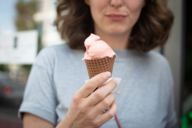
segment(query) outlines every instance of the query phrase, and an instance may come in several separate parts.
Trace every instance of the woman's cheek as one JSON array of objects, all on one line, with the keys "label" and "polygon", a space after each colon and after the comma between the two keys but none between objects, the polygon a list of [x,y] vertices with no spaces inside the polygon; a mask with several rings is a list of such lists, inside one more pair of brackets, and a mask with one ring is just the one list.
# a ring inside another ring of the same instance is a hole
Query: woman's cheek
[{"label": "woman's cheek", "polygon": [[142,9],[144,5],[144,0],[130,0],[126,1],[127,3],[126,4],[129,11],[134,12]]},{"label": "woman's cheek", "polygon": [[100,10],[106,7],[108,7],[106,6],[110,3],[106,2],[109,0],[90,0],[90,7],[95,9]]}]

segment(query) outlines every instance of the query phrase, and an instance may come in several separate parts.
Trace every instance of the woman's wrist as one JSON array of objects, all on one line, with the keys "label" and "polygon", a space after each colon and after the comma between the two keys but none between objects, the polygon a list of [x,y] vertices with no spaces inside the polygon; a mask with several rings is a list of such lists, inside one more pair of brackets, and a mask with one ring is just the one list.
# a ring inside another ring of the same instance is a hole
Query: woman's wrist
[{"label": "woman's wrist", "polygon": [[70,119],[66,116],[57,126],[56,128],[72,128],[72,123]]}]

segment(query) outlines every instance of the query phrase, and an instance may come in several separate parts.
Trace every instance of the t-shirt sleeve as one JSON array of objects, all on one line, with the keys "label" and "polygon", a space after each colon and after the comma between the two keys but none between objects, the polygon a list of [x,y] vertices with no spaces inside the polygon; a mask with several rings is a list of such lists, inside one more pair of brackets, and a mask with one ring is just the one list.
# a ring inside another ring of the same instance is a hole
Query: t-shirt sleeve
[{"label": "t-shirt sleeve", "polygon": [[168,64],[167,68],[168,66],[167,71],[167,75],[169,87],[170,87],[169,90],[168,104],[167,113],[166,119],[167,123],[165,128],[171,128],[176,124],[177,120],[177,118],[175,110],[174,95],[174,90],[173,92],[174,88],[174,86],[171,70],[169,64],[167,63]]},{"label": "t-shirt sleeve", "polygon": [[23,113],[29,113],[35,115],[48,121],[55,125],[56,125],[56,111],[55,113],[57,103],[56,96],[54,89],[53,75],[54,73],[54,54],[53,49],[47,48],[46,48],[41,51],[33,65],[32,69],[29,76],[27,84],[25,90],[22,104],[21,105],[18,114],[20,119],[21,118],[22,120]]}]

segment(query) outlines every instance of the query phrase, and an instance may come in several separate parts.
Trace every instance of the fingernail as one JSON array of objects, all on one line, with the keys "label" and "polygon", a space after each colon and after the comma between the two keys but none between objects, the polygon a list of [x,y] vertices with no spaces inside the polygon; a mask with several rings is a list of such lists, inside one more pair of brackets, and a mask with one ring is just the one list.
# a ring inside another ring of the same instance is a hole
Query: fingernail
[{"label": "fingernail", "polygon": [[109,72],[105,72],[104,75],[105,78],[109,78],[111,75],[111,73]]},{"label": "fingernail", "polygon": [[118,83],[116,79],[114,77],[113,81],[118,85]]}]

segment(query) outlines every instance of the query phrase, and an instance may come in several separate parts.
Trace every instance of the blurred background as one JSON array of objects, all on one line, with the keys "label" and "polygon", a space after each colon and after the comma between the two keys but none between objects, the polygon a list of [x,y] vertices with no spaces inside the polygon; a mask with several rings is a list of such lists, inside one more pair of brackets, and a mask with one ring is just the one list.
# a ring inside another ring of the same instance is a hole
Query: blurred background
[{"label": "blurred background", "polygon": [[[17,116],[17,112],[22,101],[23,93],[33,61],[40,50],[44,47],[52,45],[64,43],[61,39],[53,23],[56,16],[55,9],[56,9],[55,2],[57,0],[3,0],[0,5],[0,128],[22,128],[22,121]],[[175,19],[173,27],[171,31],[170,37],[165,46],[155,49],[155,51],[159,52],[167,58],[170,64],[172,70],[175,86],[174,85],[175,103],[178,119],[177,126],[174,128],[192,128],[192,14],[192,0],[170,0],[168,5],[174,13]]]}]

